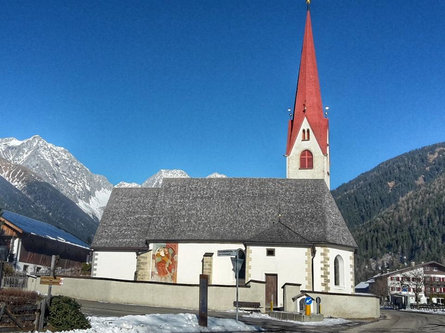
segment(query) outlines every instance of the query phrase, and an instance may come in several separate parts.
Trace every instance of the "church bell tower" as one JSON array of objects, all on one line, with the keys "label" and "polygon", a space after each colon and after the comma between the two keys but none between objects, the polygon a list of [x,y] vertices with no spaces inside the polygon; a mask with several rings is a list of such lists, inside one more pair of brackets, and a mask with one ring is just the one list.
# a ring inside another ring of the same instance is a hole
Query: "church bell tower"
[{"label": "church bell tower", "polygon": [[304,35],[296,94],[294,106],[288,126],[288,132],[286,154],[286,177],[296,179],[324,179],[330,189],[329,131],[329,124],[328,119],[324,116],[317,68],[315,50],[312,32],[310,9],[310,1],[307,1],[308,5]]}]

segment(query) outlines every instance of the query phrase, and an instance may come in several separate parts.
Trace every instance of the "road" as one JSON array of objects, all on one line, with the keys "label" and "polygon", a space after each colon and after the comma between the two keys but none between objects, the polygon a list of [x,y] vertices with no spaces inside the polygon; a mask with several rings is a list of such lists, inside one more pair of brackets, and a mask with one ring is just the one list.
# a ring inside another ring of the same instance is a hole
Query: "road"
[{"label": "road", "polygon": [[420,332],[424,333],[429,332],[445,332],[445,315],[441,315],[425,313],[389,310],[381,310],[381,320],[342,331],[343,332],[354,333],[377,332],[381,333],[390,332]]},{"label": "road", "polygon": [[[359,333],[376,332],[380,333],[391,332],[420,332],[424,333],[435,332],[445,332],[445,315],[428,314],[390,310],[382,310],[380,320],[371,322],[367,321],[352,321],[345,324],[333,326],[312,326],[302,325],[292,322],[280,321],[269,319],[240,316],[240,320],[247,324],[262,327],[268,332],[332,332]],[[157,313],[182,313],[187,312],[196,313],[198,312],[182,309],[177,309],[150,307],[144,306],[104,303],[78,300],[82,306],[82,310],[86,315],[103,316],[118,316]],[[224,318],[234,318],[235,314],[231,312],[209,312],[209,316]]]}]

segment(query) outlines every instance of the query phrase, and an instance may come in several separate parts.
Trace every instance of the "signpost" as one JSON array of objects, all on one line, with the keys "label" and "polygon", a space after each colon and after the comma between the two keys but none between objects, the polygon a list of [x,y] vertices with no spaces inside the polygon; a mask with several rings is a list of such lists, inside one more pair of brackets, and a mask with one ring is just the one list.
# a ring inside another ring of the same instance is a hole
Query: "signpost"
[{"label": "signpost", "polygon": [[317,309],[317,313],[320,314],[321,314],[321,298],[319,297],[316,298]]},{"label": "signpost", "polygon": [[240,258],[240,254],[244,254],[243,253],[242,249],[238,249],[234,250],[218,250],[217,252],[218,256],[229,256],[231,257],[233,266],[234,266],[234,270],[236,274],[236,321],[238,321],[239,301],[239,272],[241,268],[244,261],[244,259]]},{"label": "signpost", "polygon": [[308,296],[308,297],[305,298],[305,314],[308,316],[312,315],[311,314],[311,310],[312,298]]},{"label": "signpost", "polygon": [[[48,285],[48,293],[45,301],[40,304],[42,304],[39,323],[39,327],[38,329],[39,331],[43,330],[45,316],[46,308],[49,305],[51,298],[52,285],[59,285],[62,283],[62,279],[60,278],[55,277],[55,276],[56,255],[52,255],[51,259],[50,276],[42,276],[39,283]],[[43,277],[43,281],[42,283],[42,279]]]},{"label": "signpost", "polygon": [[199,296],[199,325],[202,326],[207,327],[208,319],[208,275],[202,274],[200,274]]}]

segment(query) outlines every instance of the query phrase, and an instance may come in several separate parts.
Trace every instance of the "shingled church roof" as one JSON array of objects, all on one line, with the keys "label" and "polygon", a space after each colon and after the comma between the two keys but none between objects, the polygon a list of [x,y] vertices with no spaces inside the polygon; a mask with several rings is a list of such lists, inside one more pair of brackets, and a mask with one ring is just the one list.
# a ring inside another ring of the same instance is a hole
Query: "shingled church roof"
[{"label": "shingled church roof", "polygon": [[358,247],[340,213],[332,196],[323,180],[280,179],[260,178],[194,178],[190,179],[165,179],[161,188],[114,188],[91,247],[97,250],[113,249],[132,250],[146,248],[148,242],[240,242],[250,244],[271,244],[291,246],[301,246],[313,244],[328,244],[352,247]]}]

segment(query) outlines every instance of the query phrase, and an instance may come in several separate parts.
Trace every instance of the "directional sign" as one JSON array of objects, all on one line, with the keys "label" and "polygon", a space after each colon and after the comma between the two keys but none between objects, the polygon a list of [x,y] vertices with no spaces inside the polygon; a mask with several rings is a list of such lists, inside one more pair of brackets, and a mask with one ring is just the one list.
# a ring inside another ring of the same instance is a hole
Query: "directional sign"
[{"label": "directional sign", "polygon": [[306,297],[305,300],[305,304],[307,305],[311,305],[312,303],[312,298],[310,297]]},{"label": "directional sign", "polygon": [[218,250],[217,253],[218,256],[236,256],[238,251],[237,249],[235,250]]},{"label": "directional sign", "polygon": [[40,284],[47,285],[62,285],[63,283],[63,278],[50,276],[41,276],[40,279]]},{"label": "directional sign", "polygon": [[244,262],[244,259],[240,259],[239,257],[237,261],[236,258],[231,258],[233,268],[235,272],[237,271],[239,272]]}]

